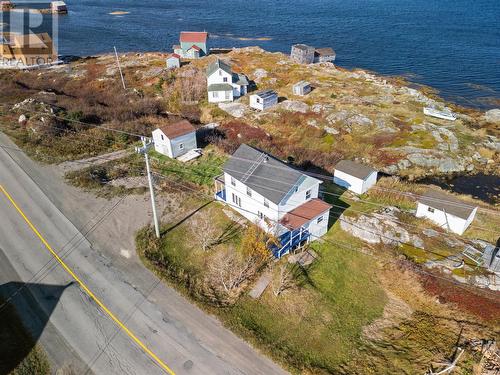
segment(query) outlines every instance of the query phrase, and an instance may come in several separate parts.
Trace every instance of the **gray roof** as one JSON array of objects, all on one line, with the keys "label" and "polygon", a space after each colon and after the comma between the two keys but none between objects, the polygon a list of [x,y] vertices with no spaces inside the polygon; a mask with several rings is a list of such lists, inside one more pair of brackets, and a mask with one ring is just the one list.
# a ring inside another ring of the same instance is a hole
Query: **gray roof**
[{"label": "gray roof", "polygon": [[217,59],[217,60],[209,65],[208,66],[206,72],[207,77],[211,75],[216,71],[219,69],[221,69],[228,73],[228,74],[232,74],[232,70],[230,65],[227,63],[219,59]]},{"label": "gray roof", "polygon": [[264,90],[257,92],[256,92],[251,95],[256,95],[263,99],[269,98],[270,97],[279,95],[274,91],[269,89],[268,90]]},{"label": "gray roof", "polygon": [[288,193],[303,180],[304,174],[299,171],[292,168],[288,165],[266,153],[245,144],[242,144],[224,165],[223,170],[230,175],[275,204],[279,204]]},{"label": "gray roof", "polygon": [[435,190],[430,189],[417,201],[428,206],[439,210],[460,218],[464,219],[468,219],[476,207],[472,205],[466,203],[452,196],[446,194],[442,192]]},{"label": "gray roof", "polygon": [[363,180],[367,178],[371,174],[376,171],[376,170],[366,165],[347,160],[343,160],[338,162],[335,169],[343,172]]},{"label": "gray roof", "polygon": [[313,48],[313,47],[303,44],[296,44],[292,46],[292,48],[296,48],[301,50],[306,51]]},{"label": "gray roof", "polygon": [[335,55],[335,51],[331,48],[330,47],[327,47],[323,48],[317,48],[315,51],[316,54],[324,56],[330,56]]},{"label": "gray roof", "polygon": [[245,85],[249,85],[249,83],[247,78],[244,74],[240,74],[237,73],[233,74],[233,82],[234,80],[236,84],[244,86]]},{"label": "gray roof", "polygon": [[223,84],[212,84],[208,86],[208,90],[209,92],[216,91],[232,91],[233,87],[231,85],[226,83],[221,83]]}]

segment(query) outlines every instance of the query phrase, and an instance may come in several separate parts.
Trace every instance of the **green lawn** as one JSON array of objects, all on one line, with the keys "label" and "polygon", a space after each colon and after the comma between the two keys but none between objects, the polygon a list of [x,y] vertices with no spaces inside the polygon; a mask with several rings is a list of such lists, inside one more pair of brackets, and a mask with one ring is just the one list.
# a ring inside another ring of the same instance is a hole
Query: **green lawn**
[{"label": "green lawn", "polygon": [[[197,216],[204,211],[216,220],[222,231],[231,223],[222,212],[222,206],[217,203],[212,203],[179,225],[174,222],[163,225],[164,234],[159,244],[153,239],[151,229],[140,231],[137,240],[138,251],[144,261],[158,273],[179,287],[188,295],[217,316],[230,328],[297,373],[307,369],[337,373],[350,359],[362,342],[361,336],[362,328],[381,315],[386,301],[385,295],[375,278],[373,260],[357,252],[350,252],[328,243],[314,243],[313,247],[321,258],[301,275],[302,284],[279,296],[275,296],[270,286],[258,301],[247,296],[247,291],[230,307],[215,307],[204,299],[196,289],[203,278],[208,257],[221,248],[217,247],[204,254],[195,240],[185,241],[193,236],[192,227]],[[346,237],[336,224],[327,237],[353,244],[352,238]],[[240,244],[239,235],[218,246],[234,248],[238,252]]]}]

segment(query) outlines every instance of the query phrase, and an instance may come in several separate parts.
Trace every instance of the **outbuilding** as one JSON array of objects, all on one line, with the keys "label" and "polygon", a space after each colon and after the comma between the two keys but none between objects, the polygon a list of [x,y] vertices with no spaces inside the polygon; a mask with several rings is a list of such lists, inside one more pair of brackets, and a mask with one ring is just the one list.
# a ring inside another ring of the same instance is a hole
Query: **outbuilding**
[{"label": "outbuilding", "polygon": [[371,187],[376,184],[378,172],[374,169],[366,165],[347,160],[343,160],[336,164],[334,175],[334,183],[343,187],[357,194],[364,194]]},{"label": "outbuilding", "polygon": [[331,48],[327,47],[328,48],[319,48],[315,50],[314,58],[314,62],[317,63],[327,62],[331,62],[333,63],[335,61],[336,55],[335,51]]},{"label": "outbuilding", "polygon": [[275,91],[271,90],[263,90],[250,95],[250,107],[262,111],[267,109],[277,104],[278,102],[278,95]]},{"label": "outbuilding", "polygon": [[311,92],[312,89],[310,83],[305,81],[300,81],[293,86],[293,94],[295,95],[302,96],[306,95]]},{"label": "outbuilding", "polygon": [[181,56],[175,53],[171,53],[166,59],[166,65],[168,69],[179,68],[181,64]]},{"label": "outbuilding", "polygon": [[54,14],[65,14],[68,12],[66,3],[63,1],[52,1],[51,4],[51,12]]},{"label": "outbuilding", "polygon": [[192,150],[197,148],[196,135],[196,130],[190,122],[186,120],[183,120],[176,123],[167,125],[160,128],[155,129],[152,134],[153,136],[154,146],[156,151],[171,158],[177,158]]},{"label": "outbuilding", "polygon": [[436,190],[429,189],[425,194],[421,196],[418,200],[416,216],[420,218],[426,218],[432,221],[439,226],[457,234],[462,235],[474,219],[477,211],[477,207],[466,203],[456,198]]},{"label": "outbuilding", "polygon": [[303,44],[294,44],[296,45],[292,45],[290,58],[294,61],[301,64],[310,64],[314,62],[315,49],[314,47]]}]

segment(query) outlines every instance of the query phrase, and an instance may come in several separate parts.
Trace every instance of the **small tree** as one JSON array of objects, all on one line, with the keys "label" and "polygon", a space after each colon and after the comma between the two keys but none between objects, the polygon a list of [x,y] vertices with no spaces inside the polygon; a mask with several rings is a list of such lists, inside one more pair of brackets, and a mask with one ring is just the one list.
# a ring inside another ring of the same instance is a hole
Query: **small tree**
[{"label": "small tree", "polygon": [[197,221],[196,225],[192,228],[194,228],[199,239],[199,242],[204,252],[208,251],[217,241],[221,234],[221,232],[212,218],[207,215],[202,215]]},{"label": "small tree", "polygon": [[269,243],[270,240],[268,235],[262,230],[254,225],[250,225],[246,231],[243,237],[241,245],[243,255],[247,257],[254,258],[256,262],[261,265],[265,263],[269,260],[270,256]]},{"label": "small tree", "polygon": [[273,294],[277,297],[287,290],[291,289],[296,286],[296,280],[295,273],[293,267],[286,264],[281,264],[279,267],[279,273],[278,277],[274,279],[271,285],[272,286]]}]

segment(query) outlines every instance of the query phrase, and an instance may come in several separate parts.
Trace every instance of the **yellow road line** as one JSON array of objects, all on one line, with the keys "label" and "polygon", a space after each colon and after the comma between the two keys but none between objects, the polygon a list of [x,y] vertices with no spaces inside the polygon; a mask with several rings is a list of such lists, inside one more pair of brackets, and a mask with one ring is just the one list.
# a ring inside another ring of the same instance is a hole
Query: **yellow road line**
[{"label": "yellow road line", "polygon": [[80,286],[87,294],[91,298],[103,309],[106,313],[129,337],[163,369],[170,375],[176,375],[173,371],[137,337],[112,313],[79,278],[71,269],[57,254],[48,243],[36,228],[30,221],[11,196],[1,184],[0,189],[36,235],[46,248],[65,270]]}]

